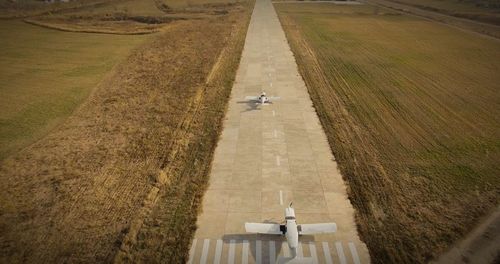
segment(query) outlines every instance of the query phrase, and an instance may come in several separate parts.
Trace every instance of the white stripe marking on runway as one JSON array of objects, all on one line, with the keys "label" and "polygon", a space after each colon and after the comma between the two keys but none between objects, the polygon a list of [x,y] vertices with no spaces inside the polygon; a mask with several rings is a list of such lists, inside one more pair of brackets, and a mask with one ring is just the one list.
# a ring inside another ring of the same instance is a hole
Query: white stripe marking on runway
[{"label": "white stripe marking on runway", "polygon": [[277,131],[275,128],[273,132],[274,138],[275,138],[279,137],[277,135]]},{"label": "white stripe marking on runway", "polygon": [[193,239],[191,247],[189,253],[189,257],[188,264],[192,264],[193,262],[194,255],[196,247],[197,241],[197,239]]},{"label": "white stripe marking on runway", "polygon": [[281,249],[282,247],[283,256],[288,257],[290,257],[290,253],[287,242],[282,242]]},{"label": "white stripe marking on runway", "polygon": [[235,240],[230,240],[229,249],[228,260],[228,264],[234,264],[235,252]]},{"label": "white stripe marking on runway", "polygon": [[280,197],[280,205],[283,205],[283,194],[282,190],[279,191]]},{"label": "white stripe marking on runway", "polygon": [[270,82],[270,87],[272,87],[272,82]]},{"label": "white stripe marking on runway", "polygon": [[248,240],[243,240],[242,257],[242,264],[247,264],[248,262],[248,254],[249,244]]},{"label": "white stripe marking on runway", "polygon": [[345,264],[347,263],[346,259],[341,242],[337,242],[335,243],[338,254],[339,259],[340,263],[341,264]]},{"label": "white stripe marking on runway", "polygon": [[297,256],[299,257],[303,257],[303,250],[302,243],[299,242],[298,244],[297,251]]},{"label": "white stripe marking on runway", "polygon": [[273,117],[274,117],[276,113],[275,114],[275,110],[273,110],[272,113]]},{"label": "white stripe marking on runway", "polygon": [[276,155],[276,162],[277,166],[280,166],[280,156],[278,155]]},{"label": "white stripe marking on runway", "polygon": [[356,264],[360,264],[360,260],[354,243],[353,242],[349,242],[348,244],[350,249],[353,260],[354,263]]},{"label": "white stripe marking on runway", "polygon": [[256,243],[256,264],[261,264],[262,260],[262,250],[261,252],[262,242],[259,240],[257,240]]},{"label": "white stripe marking on runway", "polygon": [[209,239],[205,239],[204,242],[202,251],[202,255],[200,260],[200,264],[206,264],[207,262],[207,258],[208,252],[210,241]]},{"label": "white stripe marking on runway", "polygon": [[222,248],[223,244],[222,240],[218,239],[216,244],[216,248],[214,260],[214,264],[219,264],[221,259]]},{"label": "white stripe marking on runway", "polygon": [[275,245],[275,241],[269,241],[269,263],[274,264],[276,259],[276,252]]},{"label": "white stripe marking on runway", "polygon": [[325,258],[326,264],[333,264],[330,252],[330,248],[329,247],[328,242],[322,242],[323,250]]},{"label": "white stripe marking on runway", "polygon": [[317,253],[316,252],[316,248],[314,242],[309,242],[310,253],[312,258],[313,258],[313,263],[318,263]]}]

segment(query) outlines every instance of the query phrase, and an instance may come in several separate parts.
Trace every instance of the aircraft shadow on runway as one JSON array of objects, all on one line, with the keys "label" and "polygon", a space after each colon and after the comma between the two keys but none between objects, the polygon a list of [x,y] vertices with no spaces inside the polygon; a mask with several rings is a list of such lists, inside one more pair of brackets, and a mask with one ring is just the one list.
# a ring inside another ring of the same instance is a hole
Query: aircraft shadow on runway
[{"label": "aircraft shadow on runway", "polygon": [[245,101],[237,101],[238,104],[245,104],[247,105],[247,109],[246,109],[241,113],[248,112],[257,110],[261,110],[259,106],[261,104],[259,104],[252,100],[247,100]]}]

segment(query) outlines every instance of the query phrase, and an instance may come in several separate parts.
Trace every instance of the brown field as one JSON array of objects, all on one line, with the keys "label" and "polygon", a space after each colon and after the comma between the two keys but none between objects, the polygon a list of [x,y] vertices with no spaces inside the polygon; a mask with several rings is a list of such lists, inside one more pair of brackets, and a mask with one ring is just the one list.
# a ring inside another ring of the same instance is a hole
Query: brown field
[{"label": "brown field", "polygon": [[491,24],[500,25],[500,2],[493,0],[469,0],[465,1],[453,0],[420,0],[416,1],[408,0],[391,0],[391,1],[413,6],[422,9],[441,13],[462,18],[465,18]]},{"label": "brown field", "polygon": [[[442,1],[428,0],[413,1],[409,0],[366,0],[366,2],[389,8],[414,15],[451,25],[451,26],[486,35],[500,39],[500,17],[498,4],[488,0],[475,2],[469,1],[458,2],[451,0]],[[482,3],[483,6],[477,6]],[[484,6],[490,3],[488,7]]]},{"label": "brown field", "polygon": [[0,160],[5,158],[41,138],[64,121],[89,95],[105,74],[111,70],[116,64],[125,59],[132,49],[145,41],[148,37],[140,36],[120,36],[97,34],[86,34],[84,38],[76,34],[50,30],[26,24],[18,20],[5,20],[0,25],[0,73],[1,91],[0,103],[2,110],[0,114]]},{"label": "brown field", "polygon": [[498,41],[390,10],[368,5],[344,6],[327,4],[275,4],[298,64],[341,170],[349,187],[349,196],[357,211],[356,219],[361,234],[375,263],[425,263],[437,256],[474,227],[478,220],[498,205],[500,194],[500,95],[500,46]]},{"label": "brown field", "polygon": [[[189,244],[194,231],[201,196],[205,189],[212,156],[221,128],[223,117],[242,49],[252,3],[244,2],[221,7],[225,12],[214,14],[208,12],[206,18],[174,21],[133,51],[128,58],[108,73],[88,99],[61,125],[42,139],[5,159],[0,164],[0,263],[121,262],[146,260],[150,262],[181,263],[186,261]],[[86,38],[87,34],[71,33],[76,38]]]}]

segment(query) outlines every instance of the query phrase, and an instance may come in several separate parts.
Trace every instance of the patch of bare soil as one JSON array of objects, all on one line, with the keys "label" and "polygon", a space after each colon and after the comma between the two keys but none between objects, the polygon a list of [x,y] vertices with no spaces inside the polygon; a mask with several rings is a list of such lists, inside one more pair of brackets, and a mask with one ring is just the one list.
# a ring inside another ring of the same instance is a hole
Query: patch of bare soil
[{"label": "patch of bare soil", "polygon": [[[212,155],[221,129],[222,121],[241,52],[251,7],[245,3],[228,10],[228,14],[207,19],[175,22],[146,44],[134,51],[127,60],[106,77],[88,100],[58,129],[43,139],[0,163],[0,263],[24,262],[33,263],[86,262],[104,262],[134,260],[163,261],[167,263],[180,263],[186,260],[187,250],[194,231],[199,204],[206,185]],[[209,74],[220,56],[224,56],[216,74]]]}]

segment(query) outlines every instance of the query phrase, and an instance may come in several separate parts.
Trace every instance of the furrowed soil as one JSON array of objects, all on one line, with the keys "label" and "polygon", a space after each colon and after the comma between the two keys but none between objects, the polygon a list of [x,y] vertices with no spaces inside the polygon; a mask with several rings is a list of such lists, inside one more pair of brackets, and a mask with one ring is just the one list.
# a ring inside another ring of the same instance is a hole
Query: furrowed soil
[{"label": "furrowed soil", "polygon": [[325,4],[283,4],[275,3],[276,7],[302,74],[343,175],[348,184],[349,196],[357,212],[356,219],[360,232],[370,251],[371,259],[376,263],[424,263],[436,257],[472,229],[479,219],[490,212],[498,205],[500,194],[500,95],[500,46],[497,41],[389,10],[368,5],[348,6]]},{"label": "furrowed soil", "polygon": [[186,262],[189,244],[194,231],[200,201],[208,180],[211,159],[221,128],[224,114],[243,45],[252,3],[240,3],[226,6],[227,13],[200,20],[176,21],[135,50],[126,60],[112,70],[83,105],[57,129],[44,138],[3,161],[0,166],[0,263],[25,262],[31,263],[139,261],[175,263]]},{"label": "furrowed soil", "polygon": [[[477,1],[477,3],[472,3],[468,1],[458,2],[451,0],[444,1],[424,0],[417,2],[406,0],[367,0],[366,2],[403,12],[444,23],[459,28],[500,39],[500,16],[498,12],[500,9],[494,1]],[[479,4],[490,5],[487,7],[478,7]]]},{"label": "furrowed soil", "polygon": [[469,19],[491,24],[500,25],[500,2],[493,0],[468,0],[464,1],[456,0],[421,0],[417,1],[405,0],[391,0],[389,1],[412,6],[422,9],[441,13],[457,17]]}]

